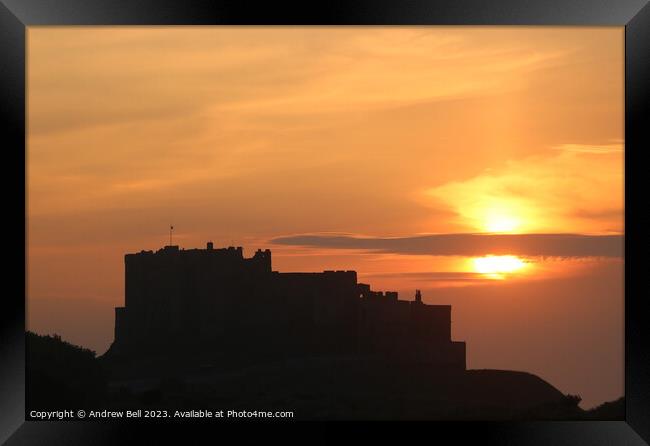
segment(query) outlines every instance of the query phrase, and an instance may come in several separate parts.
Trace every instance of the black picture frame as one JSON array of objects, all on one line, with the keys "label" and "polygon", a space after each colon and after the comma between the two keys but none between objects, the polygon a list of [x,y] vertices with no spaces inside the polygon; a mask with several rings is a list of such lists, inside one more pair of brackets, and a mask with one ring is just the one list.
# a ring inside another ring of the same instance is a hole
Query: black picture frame
[{"label": "black picture frame", "polygon": [[[4,293],[0,310],[0,442],[8,439],[8,444],[108,444],[150,439],[150,435],[170,437],[169,424],[63,421],[49,422],[25,421],[25,245],[18,234],[26,235],[25,157],[26,153],[26,27],[38,25],[422,25],[514,25],[625,26],[625,290],[625,381],[626,421],[530,422],[448,422],[410,423],[408,429],[396,428],[387,433],[375,423],[354,429],[348,424],[343,425],[348,433],[355,432],[361,440],[379,431],[386,440],[405,441],[416,429],[418,438],[435,440],[448,435],[456,444],[474,440],[482,443],[538,445],[620,444],[641,445],[650,441],[650,349],[647,344],[649,329],[645,319],[644,271],[641,266],[641,248],[647,246],[645,205],[633,201],[636,195],[642,196],[643,162],[643,151],[648,148],[650,57],[650,7],[646,0],[502,0],[489,2],[478,0],[401,0],[315,1],[298,3],[254,1],[148,0],[0,0],[0,95],[3,130],[5,221],[9,223],[4,236],[17,246],[5,247],[6,282],[16,285]],[[210,429],[212,439],[223,433],[226,425],[192,424],[192,429]],[[319,440],[329,434],[321,425],[310,423],[307,435]],[[296,428],[296,424],[265,426],[273,429]],[[251,424],[240,425],[249,433]]]}]

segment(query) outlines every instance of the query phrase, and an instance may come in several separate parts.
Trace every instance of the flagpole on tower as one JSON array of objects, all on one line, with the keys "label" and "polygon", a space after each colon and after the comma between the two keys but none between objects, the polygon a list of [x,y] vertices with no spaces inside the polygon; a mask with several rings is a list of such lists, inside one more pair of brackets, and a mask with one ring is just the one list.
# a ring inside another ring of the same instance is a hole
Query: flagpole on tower
[{"label": "flagpole on tower", "polygon": [[170,225],[170,246],[172,246],[172,237],[173,225]]}]

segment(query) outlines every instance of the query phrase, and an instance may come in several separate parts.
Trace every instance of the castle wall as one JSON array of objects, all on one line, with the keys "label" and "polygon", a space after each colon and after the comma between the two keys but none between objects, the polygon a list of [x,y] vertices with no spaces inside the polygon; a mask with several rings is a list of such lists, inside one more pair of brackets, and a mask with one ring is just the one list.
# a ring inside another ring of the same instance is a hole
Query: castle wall
[{"label": "castle wall", "polygon": [[115,319],[114,342],[120,344],[127,342],[130,337],[128,331],[127,332],[128,326],[127,315],[125,307],[115,307]]}]

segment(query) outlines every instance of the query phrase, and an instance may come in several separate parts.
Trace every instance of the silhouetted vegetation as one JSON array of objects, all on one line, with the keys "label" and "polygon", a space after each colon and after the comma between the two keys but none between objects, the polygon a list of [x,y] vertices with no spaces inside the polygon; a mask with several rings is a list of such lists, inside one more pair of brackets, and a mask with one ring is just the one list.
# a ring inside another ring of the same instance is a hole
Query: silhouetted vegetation
[{"label": "silhouetted vegetation", "polygon": [[604,403],[585,412],[585,419],[596,420],[621,420],[625,419],[625,397],[622,397],[616,400]]},{"label": "silhouetted vegetation", "polygon": [[101,366],[95,356],[95,352],[63,341],[58,335],[50,336],[43,336],[27,331],[26,337],[27,407],[35,409],[57,409],[93,406],[100,405],[105,401],[107,393],[107,381]]}]

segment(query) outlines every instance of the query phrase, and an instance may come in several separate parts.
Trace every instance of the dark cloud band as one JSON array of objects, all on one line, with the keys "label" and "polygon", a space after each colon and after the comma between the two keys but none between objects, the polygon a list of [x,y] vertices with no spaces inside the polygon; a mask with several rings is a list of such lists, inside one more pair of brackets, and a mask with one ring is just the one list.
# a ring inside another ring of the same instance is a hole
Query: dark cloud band
[{"label": "dark cloud band", "polygon": [[623,257],[624,235],[541,234],[462,234],[441,234],[394,238],[376,238],[345,235],[300,235],[279,237],[270,241],[275,244],[340,249],[360,249],[387,253],[450,256],[513,255],[524,256],[571,257]]}]

